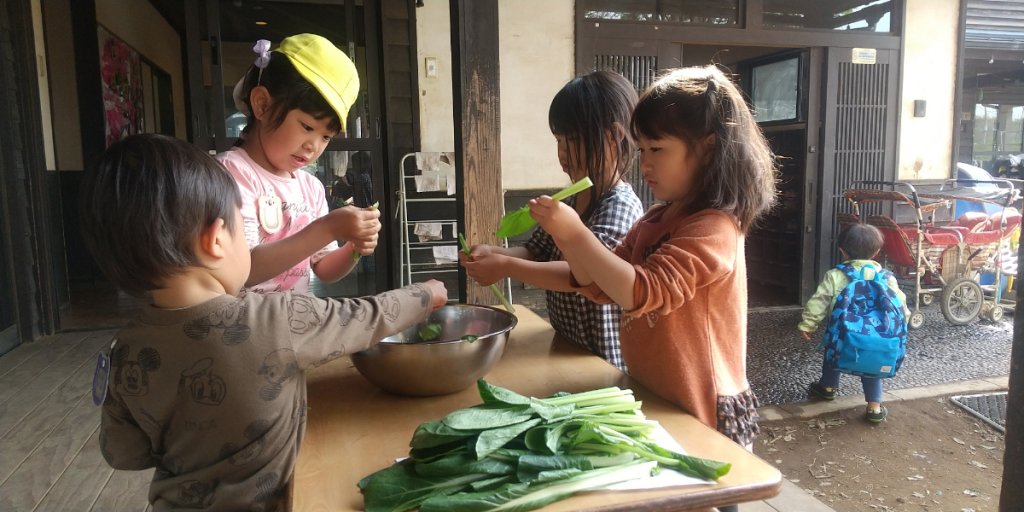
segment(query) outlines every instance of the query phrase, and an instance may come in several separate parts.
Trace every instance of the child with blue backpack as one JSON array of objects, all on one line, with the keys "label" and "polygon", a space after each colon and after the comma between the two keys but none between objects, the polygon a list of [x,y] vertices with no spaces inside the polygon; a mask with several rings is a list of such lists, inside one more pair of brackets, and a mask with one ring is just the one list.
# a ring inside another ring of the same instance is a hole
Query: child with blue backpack
[{"label": "child with blue backpack", "polygon": [[[850,321],[850,316],[864,312],[853,312],[855,302],[862,308],[877,308],[884,312],[882,300],[888,300],[889,315],[876,315],[875,326],[878,332],[887,332],[900,339],[900,349],[905,351],[907,309],[904,294],[900,290],[896,278],[873,259],[883,246],[883,235],[876,227],[865,224],[853,224],[839,235],[839,248],[845,261],[840,265],[828,271],[805,307],[798,328],[804,339],[809,341],[812,334],[825,318],[829,317],[829,324],[820,347],[826,350],[820,379],[809,386],[809,394],[813,397],[829,401],[835,399],[842,372],[860,375],[867,406],[864,418],[873,423],[880,423],[886,418],[887,410],[882,404],[882,377],[861,373],[843,368],[839,359],[844,356],[835,354],[835,341],[840,330],[849,327],[838,324]],[[844,293],[844,289],[851,284],[851,277],[869,282],[877,278],[886,284],[889,291],[879,294],[877,303],[855,295],[863,295],[869,288],[852,288]],[[890,371],[888,366],[882,368],[894,374],[902,360],[902,354]],[[886,326],[886,322],[899,325]]]}]

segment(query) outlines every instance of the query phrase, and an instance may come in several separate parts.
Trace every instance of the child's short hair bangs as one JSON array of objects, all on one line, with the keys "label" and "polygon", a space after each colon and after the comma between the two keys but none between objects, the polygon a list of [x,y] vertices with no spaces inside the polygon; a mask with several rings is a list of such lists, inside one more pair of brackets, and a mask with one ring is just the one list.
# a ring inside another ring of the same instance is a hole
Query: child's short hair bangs
[{"label": "child's short hair bangs", "polygon": [[287,92],[280,96],[274,95],[273,108],[270,125],[274,129],[282,124],[289,111],[296,109],[300,110],[318,119],[328,119],[328,129],[336,133],[341,131],[342,125],[340,118],[323,97],[320,92],[311,85],[305,82],[301,84],[292,84],[292,92]]},{"label": "child's short hair bangs", "polygon": [[242,205],[237,185],[223,167],[203,151],[175,138],[152,134],[129,136],[108,148],[94,168],[86,173],[80,192],[82,232],[86,245],[105,274],[118,288],[137,296],[160,287],[167,278],[197,263],[194,246],[202,230],[222,218],[232,233],[240,233],[242,226],[236,225],[236,211]]},{"label": "child's short hair bangs", "polygon": [[640,98],[631,119],[630,128],[633,136],[637,138],[660,139],[669,136],[680,139],[689,144],[713,132],[709,119],[709,113],[703,100],[703,87],[698,91],[695,82],[689,77],[680,76],[682,69],[662,78],[648,89]]}]

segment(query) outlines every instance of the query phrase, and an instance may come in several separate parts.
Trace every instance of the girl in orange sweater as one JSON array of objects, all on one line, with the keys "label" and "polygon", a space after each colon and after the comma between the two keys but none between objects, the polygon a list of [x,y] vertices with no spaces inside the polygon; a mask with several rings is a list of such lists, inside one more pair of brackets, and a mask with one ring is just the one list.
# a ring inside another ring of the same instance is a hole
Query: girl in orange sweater
[{"label": "girl in orange sweater", "polygon": [[739,89],[715,66],[678,69],[656,81],[641,97],[631,119],[631,130],[639,145],[641,172],[655,198],[662,202],[642,217],[613,251],[606,250],[570,208],[544,195],[530,202],[531,214],[555,241],[564,254],[580,292],[598,302],[614,302],[622,307],[621,351],[634,379],[748,449],[757,433],[757,400],[746,378],[747,297],[744,236],[756,219],[773,205],[775,193],[776,162]]}]

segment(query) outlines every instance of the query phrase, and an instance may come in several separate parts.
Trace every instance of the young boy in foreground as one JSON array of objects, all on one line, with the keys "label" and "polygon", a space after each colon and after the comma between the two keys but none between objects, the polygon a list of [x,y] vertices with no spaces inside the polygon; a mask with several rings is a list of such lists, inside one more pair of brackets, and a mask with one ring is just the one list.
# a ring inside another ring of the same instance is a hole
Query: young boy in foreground
[{"label": "young boy in foreground", "polygon": [[137,296],[150,292],[152,300],[138,319],[120,331],[109,352],[110,362],[99,370],[94,388],[103,402],[100,438],[101,452],[113,468],[131,470],[156,467],[148,495],[155,511],[199,507],[210,510],[289,510],[286,493],[306,425],[306,369],[367,348],[383,338],[413,326],[446,301],[447,293],[441,282],[431,281],[365,298],[334,300],[286,292],[237,296],[251,269],[249,249],[242,231],[237,184],[214,159],[183,141],[156,135],[136,135],[112,145],[82,183],[82,230],[88,247],[107,276],[118,287]]}]

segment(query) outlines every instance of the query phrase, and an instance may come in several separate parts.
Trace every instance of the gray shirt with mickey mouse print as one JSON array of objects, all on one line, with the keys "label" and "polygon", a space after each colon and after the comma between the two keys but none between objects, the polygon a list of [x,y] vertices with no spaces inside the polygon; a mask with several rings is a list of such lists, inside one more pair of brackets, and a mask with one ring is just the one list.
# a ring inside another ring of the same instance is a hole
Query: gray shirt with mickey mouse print
[{"label": "gray shirt with mickey mouse print", "polygon": [[419,284],[365,298],[336,300],[289,293],[247,294],[241,298],[223,296],[191,308],[176,310],[145,308],[140,319],[120,331],[112,350],[107,395],[103,403],[100,442],[103,455],[113,468],[132,470],[157,468],[148,494],[154,510],[196,510],[266,511],[289,510],[286,493],[306,424],[306,384],[304,370],[371,346],[377,341],[423,321],[431,311],[431,293]]}]

